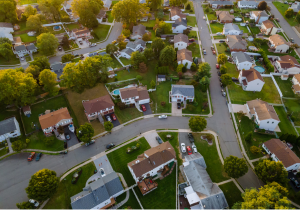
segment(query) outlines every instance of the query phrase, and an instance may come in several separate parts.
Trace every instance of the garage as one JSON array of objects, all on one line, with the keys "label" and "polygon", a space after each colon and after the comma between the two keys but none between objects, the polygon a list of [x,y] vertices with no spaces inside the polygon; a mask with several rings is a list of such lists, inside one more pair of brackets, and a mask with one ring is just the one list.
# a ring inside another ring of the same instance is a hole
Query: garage
[{"label": "garage", "polygon": [[148,103],[148,105],[150,101],[149,97],[148,99],[139,100],[139,103],[140,105]]}]

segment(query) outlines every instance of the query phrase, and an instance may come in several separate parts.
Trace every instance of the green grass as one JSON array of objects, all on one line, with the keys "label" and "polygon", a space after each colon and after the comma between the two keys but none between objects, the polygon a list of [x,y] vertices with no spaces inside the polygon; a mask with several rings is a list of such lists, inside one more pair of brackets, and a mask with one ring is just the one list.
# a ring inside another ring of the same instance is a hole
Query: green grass
[{"label": "green grass", "polygon": [[182,111],[183,114],[209,114],[209,108],[208,104],[204,110],[203,105],[206,103],[208,103],[208,98],[206,90],[204,93],[201,89],[199,84],[195,88],[195,99],[198,104],[196,107],[193,102],[191,103],[187,102],[187,107],[184,109]]},{"label": "green grass", "polygon": [[256,34],[261,33],[259,28],[257,27],[250,27],[250,29],[252,32],[252,33]]},{"label": "green grass", "polygon": [[143,113],[138,111],[136,107],[135,106],[133,107],[123,109],[125,110],[120,110],[118,106],[115,106],[115,114],[116,114],[118,119],[121,124],[122,124],[129,121],[139,117],[143,116]]},{"label": "green grass", "polygon": [[28,34],[26,33],[19,35],[16,36],[20,36],[20,37],[23,43],[24,42],[32,42],[37,40],[36,36],[28,36]]},{"label": "green grass", "polygon": [[187,21],[187,25],[195,27],[196,24],[197,26],[197,22],[196,17],[192,16],[188,16],[186,17]]},{"label": "green grass", "polygon": [[228,74],[232,77],[238,78],[239,74],[239,72],[236,67],[236,65],[228,62],[226,63],[225,64],[226,68],[227,66],[227,74]]},{"label": "green grass", "polygon": [[80,58],[76,58],[71,61],[77,63],[81,60]]},{"label": "green grass", "polygon": [[214,23],[210,24],[211,29],[213,34],[217,33],[218,32],[222,32],[223,30],[224,24],[217,23]]},{"label": "green grass", "polygon": [[214,37],[214,39],[225,39],[227,37],[224,35],[217,35],[212,37]]},{"label": "green grass", "polygon": [[95,28],[93,28],[93,30],[97,35],[98,36],[93,38],[95,39],[88,40],[93,43],[105,40],[105,39],[107,36],[111,26],[110,25],[106,25],[100,24]]},{"label": "green grass", "polygon": [[18,57],[17,59],[15,55],[12,55],[12,56],[8,62],[4,57],[0,56],[0,65],[11,65],[20,64],[20,61]]},{"label": "green grass", "polygon": [[277,114],[280,120],[280,123],[278,124],[281,131],[281,133],[287,133],[297,135],[295,130],[291,123],[287,117],[286,113],[283,107],[279,106],[276,106],[274,107]]},{"label": "green grass", "polygon": [[125,58],[123,57],[118,58],[120,59],[120,60],[123,64],[124,65],[126,66],[131,64],[130,59]]},{"label": "green grass", "polygon": [[249,32],[246,26],[241,26],[238,24],[239,29],[243,31],[245,33],[249,33]]},{"label": "green grass", "polygon": [[37,3],[37,0],[20,0],[19,3],[20,5],[29,4]]},{"label": "green grass", "polygon": [[207,15],[209,21],[210,20],[217,20],[217,17],[214,11],[209,7],[209,11],[207,13],[205,10],[206,7],[207,9],[208,5],[203,5],[202,8],[203,6],[203,10],[206,15]]},{"label": "green grass", "polygon": [[112,57],[113,61],[112,59],[113,64],[113,68],[122,68],[122,66],[118,60],[113,56]]},{"label": "green grass", "polygon": [[155,25],[155,20],[149,20],[146,22],[141,22],[141,24],[147,27],[154,27]]},{"label": "green grass", "polygon": [[227,202],[229,206],[229,210],[234,204],[234,203],[238,202],[242,202],[243,200],[241,194],[241,192],[237,187],[233,181],[231,182],[220,185],[219,186],[220,188],[223,192],[226,198]]},{"label": "green grass", "polygon": [[111,11],[107,11],[106,13],[107,17],[109,23],[112,23],[114,19],[112,15],[111,16]]},{"label": "green grass", "polygon": [[[130,192],[130,193],[128,201],[123,205],[117,209],[141,209],[141,208],[133,192],[132,191],[131,189]],[[121,196],[117,197],[117,200],[119,197]]]},{"label": "green grass", "polygon": [[218,54],[222,54],[223,53],[230,56],[230,52],[225,51],[227,50],[227,45],[223,43],[216,43],[216,47],[217,47]]},{"label": "green grass", "polygon": [[191,10],[194,12],[192,12],[189,10],[184,10],[183,13],[195,14],[194,5],[193,7],[193,2],[192,1],[188,1],[185,5],[185,7],[186,9],[186,5],[189,4],[190,4],[191,8]]},{"label": "green grass", "polygon": [[294,16],[290,18],[286,18],[284,14],[285,14],[285,11],[290,7],[288,6],[290,5],[279,2],[273,2],[273,3],[278,10],[288,23],[292,26],[296,26],[297,24],[298,23],[294,20],[295,18]]},{"label": "green grass", "polygon": [[[158,134],[164,142],[169,141],[169,142],[172,146],[174,149],[176,153],[176,157],[178,165],[178,166],[182,165],[183,162],[181,158],[180,157],[179,144],[178,133],[176,132],[158,132]],[[165,136],[170,135],[174,137],[170,140]]]},{"label": "green grass", "polygon": [[287,54],[281,53],[277,53],[269,52],[268,50],[269,48],[267,44],[263,44],[260,48],[262,50],[268,55],[275,55],[279,56],[290,55],[293,57],[295,57],[298,61],[299,59],[299,58],[295,51],[293,50],[288,51],[288,52]]},{"label": "green grass", "polygon": [[78,29],[80,26],[80,24],[74,23],[70,24],[65,24],[65,28],[66,26],[69,30]]},{"label": "green grass", "polygon": [[190,31],[190,33],[188,35],[189,38],[197,38],[197,31]]},{"label": "green grass", "polygon": [[4,148],[0,150],[0,157],[6,154],[7,154],[7,152],[6,148]]},{"label": "green grass", "polygon": [[288,80],[281,80],[281,77],[279,76],[274,76],[275,79],[284,97],[289,97],[293,98],[298,96],[293,92],[292,88],[292,84],[293,85],[291,81],[293,79],[289,78]]},{"label": "green grass", "polygon": [[298,100],[287,99],[283,99],[283,102],[289,112],[291,112],[293,117],[295,118],[294,120],[295,126],[300,126],[300,102],[299,98]]},{"label": "green grass", "polygon": [[72,184],[71,182],[74,171],[70,174],[63,180],[59,183],[58,188],[56,192],[50,199],[45,206],[44,209],[72,209],[71,205],[71,201],[70,198],[76,194],[81,192],[82,190],[85,186],[87,180],[93,175],[96,168],[93,162],[90,162],[82,167],[82,173],[79,178],[76,184]]},{"label": "green grass", "polygon": [[[173,104],[169,103],[169,91],[171,90],[171,86],[172,82],[170,81],[166,81],[164,82],[160,82],[156,87],[156,91],[152,92],[149,93],[150,97],[153,102],[154,103],[150,104],[152,111],[154,111],[154,113],[171,113],[172,105]],[[162,107],[161,102],[165,102],[167,103],[163,106]]]},{"label": "green grass", "polygon": [[192,51],[192,57],[196,57],[201,58],[200,49],[198,44],[194,43],[192,44],[191,44],[186,48],[191,51]]},{"label": "green grass", "polygon": [[150,29],[147,30],[150,32],[151,32],[151,41],[154,41],[156,37],[155,32],[154,30]]},{"label": "green grass", "polygon": [[[112,152],[107,154],[107,156],[111,164],[114,171],[122,174],[128,186],[135,184],[135,182],[128,168],[127,164],[137,158],[137,156],[142,154],[147,150],[151,148],[147,141],[144,137],[143,137],[139,139],[139,140],[126,145]],[[127,147],[135,146],[138,142],[140,146],[140,149],[128,154],[126,152]]]},{"label": "green grass", "polygon": [[234,83],[228,86],[227,85],[230,96],[232,104],[245,104],[247,100],[248,101],[253,100],[259,98],[262,100],[270,103],[281,104],[281,102],[279,94],[271,78],[267,78],[265,77],[264,79],[265,83],[261,91],[260,92],[246,91],[243,90],[242,87]]},{"label": "green grass", "polygon": [[59,151],[64,150],[64,141],[60,140],[59,141],[56,137],[53,144],[48,146],[44,143],[44,139],[46,139],[47,138],[42,131],[40,131],[38,132],[33,134],[29,137],[26,138],[30,139],[30,143],[28,144],[27,145],[26,149],[37,149],[51,151]]}]

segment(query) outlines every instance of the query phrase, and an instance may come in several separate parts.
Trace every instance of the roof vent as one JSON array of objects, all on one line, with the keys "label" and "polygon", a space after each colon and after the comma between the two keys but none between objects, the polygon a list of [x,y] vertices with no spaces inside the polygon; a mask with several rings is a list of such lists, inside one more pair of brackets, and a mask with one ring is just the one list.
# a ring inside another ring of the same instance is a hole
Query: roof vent
[{"label": "roof vent", "polygon": [[155,165],[155,161],[153,161],[154,166]]},{"label": "roof vent", "polygon": [[139,163],[141,161],[137,160],[136,163]]}]

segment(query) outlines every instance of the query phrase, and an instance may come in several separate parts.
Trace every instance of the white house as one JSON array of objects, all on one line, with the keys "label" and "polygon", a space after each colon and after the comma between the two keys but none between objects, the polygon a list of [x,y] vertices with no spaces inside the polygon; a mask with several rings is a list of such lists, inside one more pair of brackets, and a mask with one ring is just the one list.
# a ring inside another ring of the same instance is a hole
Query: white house
[{"label": "white house", "polygon": [[1,22],[0,23],[0,37],[7,38],[11,41],[15,41],[14,40],[12,33],[14,32],[13,25],[11,23]]},{"label": "white house", "polygon": [[261,29],[260,29],[263,34],[268,35],[275,35],[277,33],[278,29],[273,22],[269,20],[264,20],[266,21],[263,21],[261,25]]},{"label": "white house", "polygon": [[77,39],[83,38],[87,39],[91,38],[91,34],[89,29],[87,28],[83,28],[85,29],[74,29],[70,32],[70,36],[73,37],[75,37]]},{"label": "white house", "polygon": [[277,162],[277,161],[281,161],[287,171],[292,172],[299,172],[300,166],[300,160],[298,156],[284,143],[279,139],[271,139],[265,142],[264,142],[262,146],[266,152],[270,155],[273,160]]},{"label": "white house", "polygon": [[279,57],[274,63],[274,67],[275,66],[279,73],[282,73],[290,75],[299,74],[300,72],[300,65],[298,61],[293,57],[289,55]]},{"label": "white house", "polygon": [[123,88],[119,89],[120,91],[120,97],[121,101],[127,105],[128,104],[134,104],[138,105],[145,104],[150,102],[150,98],[148,92],[147,87],[140,86],[142,87],[137,87]]},{"label": "white house", "polygon": [[293,3],[292,4],[289,9],[292,8],[295,13],[298,13],[300,9],[300,2],[296,1]]},{"label": "white house", "polygon": [[253,9],[257,8],[257,7],[259,3],[260,2],[252,1],[239,1],[238,4],[238,8],[244,9],[249,8],[253,8]]},{"label": "white house", "polygon": [[131,55],[134,51],[133,50],[129,48],[124,48],[126,49],[121,50],[119,53],[118,57],[123,57],[129,59],[131,58]]},{"label": "white house", "polygon": [[233,7],[234,5],[232,1],[224,1],[220,0],[222,1],[210,1],[210,4],[213,9],[220,8],[227,6],[229,6]]},{"label": "white house", "polygon": [[170,6],[169,1],[170,0],[163,0],[163,6],[165,7],[169,7]]},{"label": "white house", "polygon": [[257,100],[247,101],[246,106],[249,113],[251,117],[254,117],[254,122],[258,125],[260,129],[264,129],[270,131],[274,131],[278,125],[278,124],[280,121],[273,106],[268,104],[268,103],[259,99],[255,99]]},{"label": "white house", "polygon": [[26,46],[28,53],[31,54],[34,52],[37,52],[37,48],[32,42],[31,44]]},{"label": "white house", "polygon": [[187,29],[187,20],[179,18],[180,19],[175,20],[175,23],[172,24],[172,29],[173,33],[183,33],[183,31]]},{"label": "white house", "polygon": [[285,39],[285,38],[277,34],[273,35],[269,37],[269,42],[270,48],[274,50],[275,53],[285,53],[287,52],[289,48],[289,44]]},{"label": "white house", "polygon": [[142,51],[144,50],[146,46],[146,42],[141,39],[138,39],[133,42],[129,42],[127,43],[126,48],[128,48],[132,50],[133,51]]},{"label": "white house", "polygon": [[177,60],[178,64],[180,64],[187,65],[187,69],[190,69],[193,62],[192,52],[186,49],[182,49],[177,51]]},{"label": "white house", "polygon": [[11,117],[13,118],[9,118],[2,121],[0,121],[0,142],[4,141],[5,140],[10,138],[14,138],[20,136],[21,134],[19,124],[15,117]]},{"label": "white house", "polygon": [[175,35],[174,38],[174,48],[177,48],[178,50],[185,49],[187,48],[189,41],[188,36],[184,34],[177,34],[179,35]]},{"label": "white house", "polygon": [[295,94],[300,94],[300,74],[297,74],[293,76],[292,81],[293,85],[292,88]]},{"label": "white house", "polygon": [[233,60],[235,63],[239,71],[240,70],[249,70],[253,64],[252,61],[251,57],[246,53],[242,52],[234,52],[236,53],[232,53]]},{"label": "white house", "polygon": [[14,46],[14,51],[13,49],[14,54],[18,55],[16,56],[20,58],[21,58],[29,53],[28,52],[28,51],[25,45],[17,45],[19,46]]},{"label": "white house", "polygon": [[269,15],[264,11],[251,11],[250,14],[250,19],[254,19],[256,24],[260,24],[264,21],[265,21],[269,19]]},{"label": "white house", "polygon": [[170,96],[172,100],[172,102],[176,102],[180,101],[181,102],[186,101],[193,102],[194,100],[194,91],[195,93],[194,86],[192,85],[172,85],[171,89]]},{"label": "white house", "polygon": [[170,20],[174,21],[181,18],[182,19],[186,19],[186,14],[183,14],[180,8],[176,7],[172,7],[170,11]]},{"label": "white house", "polygon": [[255,91],[260,92],[263,87],[265,83],[261,75],[258,71],[254,69],[249,69],[251,70],[244,70],[240,71],[239,77],[239,81],[242,85],[243,90],[246,91]]},{"label": "white house", "polygon": [[138,39],[142,39],[143,36],[146,32],[146,26],[145,26],[141,24],[140,24],[136,26],[133,26],[133,30],[131,31],[133,31],[131,35],[131,39],[135,39],[134,40]]},{"label": "white house", "polygon": [[96,17],[97,20],[99,24],[102,23],[104,17],[106,17],[106,11],[103,9],[102,8]]},{"label": "white house", "polygon": [[223,30],[223,34],[226,35],[239,35],[243,34],[243,31],[240,30],[238,26],[238,25],[231,23],[228,23],[224,24]]}]

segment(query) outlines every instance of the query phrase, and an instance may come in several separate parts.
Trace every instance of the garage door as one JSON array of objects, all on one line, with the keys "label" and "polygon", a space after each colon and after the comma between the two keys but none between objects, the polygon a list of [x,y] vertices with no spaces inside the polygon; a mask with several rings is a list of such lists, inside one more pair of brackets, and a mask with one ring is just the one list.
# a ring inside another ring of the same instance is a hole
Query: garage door
[{"label": "garage door", "polygon": [[151,102],[150,101],[150,99],[143,99],[145,100],[141,100],[140,99],[139,104],[143,104]]}]

